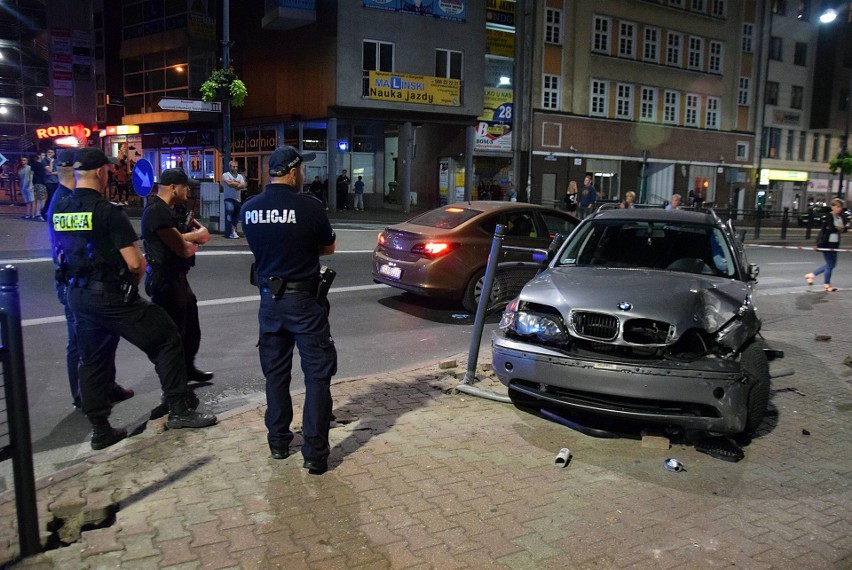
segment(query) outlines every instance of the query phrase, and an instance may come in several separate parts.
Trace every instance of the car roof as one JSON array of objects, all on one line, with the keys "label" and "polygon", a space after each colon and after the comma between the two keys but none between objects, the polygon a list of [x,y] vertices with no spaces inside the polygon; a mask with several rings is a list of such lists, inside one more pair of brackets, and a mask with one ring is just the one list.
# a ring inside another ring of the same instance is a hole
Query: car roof
[{"label": "car roof", "polygon": [[461,201],[450,203],[439,208],[454,207],[461,207],[481,211],[485,213],[489,213],[497,211],[521,209],[526,210],[532,209],[541,210],[554,211],[555,208],[545,206],[537,204],[532,204],[523,202],[491,201],[474,200],[470,201]]},{"label": "car roof", "polygon": [[592,219],[599,220],[632,220],[641,221],[691,223],[711,225],[717,225],[718,219],[712,212],[704,210],[692,210],[684,209],[668,210],[656,208],[649,208],[609,209],[598,211]]}]

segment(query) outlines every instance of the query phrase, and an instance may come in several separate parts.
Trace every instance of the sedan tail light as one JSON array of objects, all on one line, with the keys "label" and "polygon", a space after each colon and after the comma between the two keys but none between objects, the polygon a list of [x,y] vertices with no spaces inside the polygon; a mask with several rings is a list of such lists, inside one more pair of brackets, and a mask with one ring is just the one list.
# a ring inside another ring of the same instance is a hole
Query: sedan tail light
[{"label": "sedan tail light", "polygon": [[449,253],[459,245],[455,243],[445,242],[427,242],[414,245],[411,250],[412,253],[418,254],[432,259],[440,257]]}]

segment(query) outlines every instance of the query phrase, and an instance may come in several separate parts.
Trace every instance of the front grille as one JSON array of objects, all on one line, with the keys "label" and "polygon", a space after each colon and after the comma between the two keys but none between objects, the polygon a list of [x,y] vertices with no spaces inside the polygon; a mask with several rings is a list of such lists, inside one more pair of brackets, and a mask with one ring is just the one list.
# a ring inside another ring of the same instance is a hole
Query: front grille
[{"label": "front grille", "polygon": [[671,326],[665,322],[648,319],[632,319],[625,322],[624,326],[623,337],[626,342],[643,345],[656,344],[660,345],[668,343],[671,333]]},{"label": "front grille", "polygon": [[611,315],[600,313],[581,311],[574,311],[571,316],[573,329],[579,335],[584,337],[607,341],[613,340],[617,337],[619,328],[619,322],[617,318]]}]

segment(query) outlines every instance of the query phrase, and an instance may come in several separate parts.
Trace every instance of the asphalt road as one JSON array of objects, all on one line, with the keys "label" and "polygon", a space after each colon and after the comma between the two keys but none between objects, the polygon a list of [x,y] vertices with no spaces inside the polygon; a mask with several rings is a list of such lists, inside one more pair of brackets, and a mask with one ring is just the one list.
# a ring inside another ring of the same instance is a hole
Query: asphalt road
[{"label": "asphalt road", "polygon": [[[468,351],[474,319],[459,307],[411,296],[386,286],[374,284],[370,276],[370,253],[379,227],[355,226],[338,227],[338,253],[323,260],[339,272],[330,294],[332,331],[338,351],[339,365],[338,378],[360,377],[425,362]],[[215,371],[214,382],[196,386],[196,391],[204,406],[216,413],[252,402],[263,402],[263,382],[255,345],[257,337],[257,292],[247,281],[251,258],[245,245],[208,250],[199,255],[189,278],[199,300],[203,340],[197,361],[200,368]],[[27,378],[37,477],[89,455],[89,424],[82,415],[72,410],[64,364],[65,324],[52,284],[52,265],[47,258],[15,259],[19,271]],[[143,425],[160,399],[160,387],[152,365],[140,350],[122,341],[117,358],[119,383],[136,391],[136,397],[115,407],[112,422],[133,429]],[[760,309],[760,296],[805,289],[803,275],[822,261],[818,252],[753,247],[748,249],[749,259],[762,267],[756,303]],[[842,253],[833,284],[842,288],[852,287],[852,256]],[[489,317],[483,337],[483,350],[487,350],[490,334],[499,317]],[[302,388],[302,375],[295,361],[293,390]],[[0,469],[0,490],[9,486],[8,474]],[[822,289],[819,281],[813,290]]]}]

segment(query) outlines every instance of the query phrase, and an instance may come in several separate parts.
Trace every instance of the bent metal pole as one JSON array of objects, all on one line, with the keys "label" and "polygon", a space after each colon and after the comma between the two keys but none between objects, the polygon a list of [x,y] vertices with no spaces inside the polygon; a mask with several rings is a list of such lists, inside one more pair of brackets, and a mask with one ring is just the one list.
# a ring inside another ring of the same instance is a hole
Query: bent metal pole
[{"label": "bent metal pole", "polygon": [[487,312],[491,290],[493,286],[494,278],[499,260],[506,229],[506,225],[498,224],[496,227],[489,256],[480,297],[478,302],[468,356],[467,369],[463,380],[463,384],[472,384],[475,380],[475,374],[485,317]]}]

